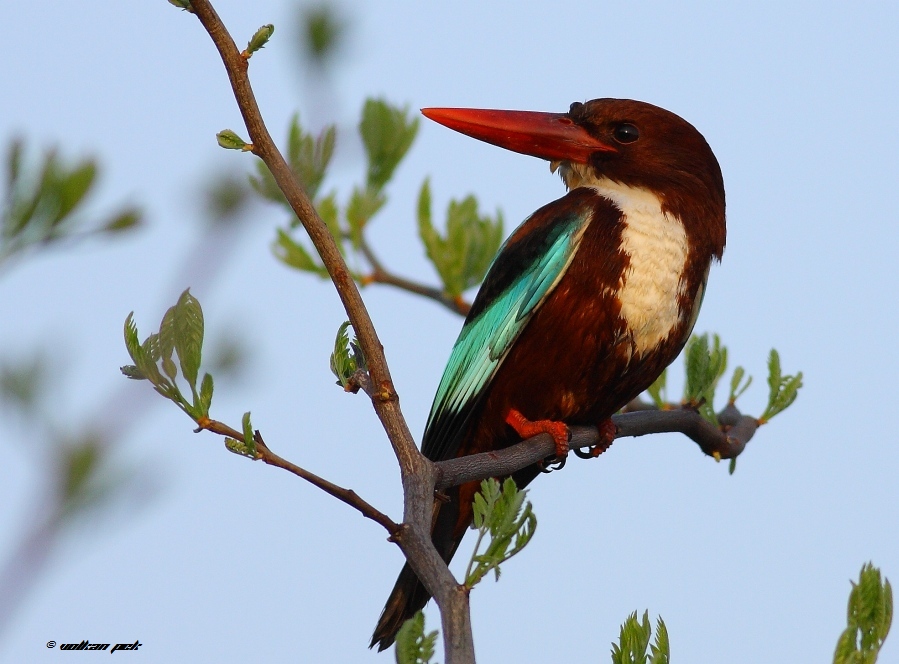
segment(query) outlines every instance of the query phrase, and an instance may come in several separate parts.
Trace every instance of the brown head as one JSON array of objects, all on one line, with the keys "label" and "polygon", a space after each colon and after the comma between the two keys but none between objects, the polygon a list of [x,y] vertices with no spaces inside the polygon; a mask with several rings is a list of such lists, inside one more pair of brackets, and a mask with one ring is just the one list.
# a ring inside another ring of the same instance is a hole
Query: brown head
[{"label": "brown head", "polygon": [[438,108],[422,109],[422,113],[431,119],[475,138],[521,153],[549,160],[553,169],[560,166],[563,178],[570,188],[589,186],[603,179],[649,190],[658,196],[664,209],[684,221],[692,244],[704,254],[720,259],[724,248],[726,231],[724,186],[720,168],[711,148],[695,127],[677,115],[659,107],[640,101],[605,98],[573,103],[567,113]]}]

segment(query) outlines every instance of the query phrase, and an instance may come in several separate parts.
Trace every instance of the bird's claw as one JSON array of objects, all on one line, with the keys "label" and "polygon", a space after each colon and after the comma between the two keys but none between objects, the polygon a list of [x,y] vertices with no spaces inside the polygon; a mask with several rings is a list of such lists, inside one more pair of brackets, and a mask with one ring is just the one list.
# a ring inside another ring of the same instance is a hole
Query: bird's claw
[{"label": "bird's claw", "polygon": [[597,426],[598,432],[598,441],[586,448],[582,448],[574,447],[573,452],[579,457],[585,459],[596,458],[608,449],[614,441],[618,431],[617,427],[610,418],[602,422]]},{"label": "bird's claw", "polygon": [[560,456],[554,455],[536,462],[541,473],[549,474],[550,473],[557,470],[561,470],[565,465],[567,461],[567,456]]},{"label": "bird's claw", "polygon": [[572,450],[577,457],[584,459],[589,459],[594,458],[593,449],[594,445],[589,447],[585,448],[574,447]]}]

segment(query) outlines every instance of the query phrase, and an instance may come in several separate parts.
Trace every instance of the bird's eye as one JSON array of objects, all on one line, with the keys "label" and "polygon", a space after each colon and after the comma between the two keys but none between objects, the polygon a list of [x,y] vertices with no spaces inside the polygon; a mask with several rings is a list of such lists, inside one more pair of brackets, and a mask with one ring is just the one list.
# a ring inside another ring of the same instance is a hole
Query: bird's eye
[{"label": "bird's eye", "polygon": [[627,144],[635,142],[639,137],[639,130],[635,125],[628,123],[623,123],[615,127],[612,132],[613,138],[618,142],[622,144]]}]

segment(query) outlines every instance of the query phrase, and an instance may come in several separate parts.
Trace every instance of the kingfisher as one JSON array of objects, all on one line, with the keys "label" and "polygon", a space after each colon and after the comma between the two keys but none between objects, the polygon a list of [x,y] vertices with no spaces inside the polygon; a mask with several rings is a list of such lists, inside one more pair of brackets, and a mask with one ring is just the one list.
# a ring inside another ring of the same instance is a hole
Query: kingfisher
[{"label": "kingfisher", "polygon": [[[616,429],[609,418],[650,386],[683,349],[697,318],[712,262],[721,260],[726,238],[724,182],[718,162],[702,134],[680,116],[659,107],[635,100],[603,98],[572,103],[567,113],[448,108],[422,108],[423,115],[463,134],[507,149],[549,161],[551,172],[559,171],[568,193],[534,212],[505,241],[491,265],[461,329],[438,387],[422,440],[422,453],[433,462],[503,448],[544,431],[556,442],[556,459],[568,454],[569,425],[598,425],[601,439],[592,451],[595,456],[610,445]],[[436,506],[431,539],[441,556],[449,563],[472,520],[472,502],[480,483],[472,482],[448,490]],[[431,596],[406,563],[383,610],[370,644],[383,650],[391,645],[401,625],[425,605]],[[538,463],[511,475],[521,489],[544,469]]]}]

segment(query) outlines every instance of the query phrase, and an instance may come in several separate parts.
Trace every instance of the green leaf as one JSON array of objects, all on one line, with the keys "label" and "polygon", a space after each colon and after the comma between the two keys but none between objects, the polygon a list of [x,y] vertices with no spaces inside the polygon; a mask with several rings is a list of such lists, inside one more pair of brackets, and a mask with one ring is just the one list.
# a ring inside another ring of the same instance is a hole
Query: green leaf
[{"label": "green leaf", "polygon": [[83,200],[94,184],[97,173],[97,164],[91,160],[86,160],[77,165],[69,173],[62,174],[59,190],[58,206],[52,222],[55,225],[72,212]]},{"label": "green leaf", "polygon": [[[196,384],[201,362],[204,327],[202,310],[198,301],[191,296],[188,288],[183,292],[176,305],[168,309],[162,319],[158,333],[150,334],[143,343],[139,342],[138,332],[133,320],[133,312],[126,318],[124,332],[126,348],[135,364],[121,367],[123,374],[130,378],[149,380],[159,394],[171,400],[195,420],[207,414],[212,394],[212,380],[209,374],[205,376],[201,395],[197,393]],[[191,404],[183,396],[177,384],[178,367],[173,360],[174,353],[178,355],[181,373],[190,386],[193,399]]]},{"label": "green leaf", "polygon": [[168,385],[168,381],[165,381],[159,371],[157,363],[161,357],[159,350],[158,335],[151,333],[140,346],[140,351],[134,358],[138,369],[156,386]]},{"label": "green leaf", "polygon": [[264,162],[261,159],[256,161],[256,175],[249,175],[248,180],[253,190],[262,197],[272,202],[277,203],[283,206],[293,215],[293,211]]},{"label": "green leaf", "polygon": [[620,627],[619,643],[612,643],[612,664],[670,664],[670,649],[667,629],[661,616],[657,622],[655,641],[650,645],[651,628],[647,610],[643,616],[642,621],[637,619],[637,612],[632,613]]},{"label": "green leaf", "polygon": [[183,377],[187,381],[195,396],[198,375],[201,362],[204,331],[204,322],[202,310],[200,304],[190,293],[188,289],[183,292],[175,306],[172,323],[174,330],[174,346],[178,356]]},{"label": "green leaf", "polygon": [[116,214],[103,224],[99,230],[106,233],[113,234],[137,228],[142,223],[143,215],[139,209],[135,208],[128,208]]},{"label": "green leaf", "polygon": [[87,439],[83,443],[68,447],[64,453],[64,460],[62,486],[62,498],[64,503],[71,503],[77,501],[83,496],[94,477],[102,459],[102,450],[95,439]]},{"label": "green leaf", "polygon": [[666,383],[667,379],[667,367],[650,386],[647,391],[656,407],[661,410],[667,407],[667,387]]},{"label": "green leaf", "polygon": [[274,255],[285,264],[299,270],[311,272],[322,277],[328,277],[327,271],[321,263],[317,262],[301,244],[297,242],[284,230],[278,229],[277,238],[272,248]]},{"label": "green leaf", "polygon": [[409,109],[396,107],[381,99],[368,98],[364,105],[359,130],[368,158],[367,187],[375,191],[380,191],[391,178],[396,168],[407,152],[417,133],[419,122],[417,117],[410,117]]},{"label": "green leaf", "polygon": [[[243,175],[235,172],[223,172],[213,175],[203,186],[203,204],[205,215],[211,223],[229,223],[238,218],[240,214],[246,210],[250,192]],[[257,160],[256,165],[265,164],[261,160]]]},{"label": "green leaf", "polygon": [[177,368],[171,357],[163,357],[161,361],[163,370],[165,374],[170,380],[174,381],[177,376]]},{"label": "green leaf", "polygon": [[189,0],[167,0],[172,5],[190,13],[195,13]]},{"label": "green leaf", "polygon": [[660,616],[657,622],[655,639],[651,648],[650,664],[670,664],[670,650],[669,639],[666,625]]},{"label": "green leaf", "polygon": [[[524,503],[526,491],[519,491],[511,478],[507,478],[500,489],[499,482],[494,479],[485,480],[481,484],[481,492],[475,496],[473,504],[473,528],[479,531],[474,550],[465,575],[465,586],[471,590],[486,574],[492,571],[498,581],[500,574],[500,566],[522,550],[529,542],[535,531],[537,522],[530,502]],[[489,542],[482,554],[480,550],[482,541],[489,535]]]},{"label": "green leaf", "polygon": [[428,256],[441,278],[446,293],[452,297],[458,297],[467,289],[479,284],[483,279],[500,245],[503,233],[503,215],[498,210],[495,220],[488,215],[480,215],[476,199],[471,195],[461,201],[451,200],[447,212],[446,235],[442,237],[432,224],[431,211],[431,198],[429,181],[425,180],[421,188],[417,207],[419,234]]},{"label": "green leaf", "polygon": [[127,377],[131,379],[140,380],[144,380],[148,378],[140,371],[136,365],[125,365],[120,367],[120,371]]},{"label": "green leaf", "polygon": [[798,391],[802,386],[803,373],[799,372],[794,376],[782,374],[779,353],[772,348],[769,358],[768,366],[769,370],[768,382],[769,386],[769,398],[767,407],[759,419],[760,423],[765,423],[790,406],[798,396]]},{"label": "green leaf", "polygon": [[251,55],[264,47],[274,33],[274,26],[271,24],[266,24],[259,28],[254,34],[248,44],[246,50],[247,54]]},{"label": "green leaf", "polygon": [[861,569],[858,584],[854,583],[849,599],[847,613],[847,627],[838,640],[834,656],[834,664],[872,664],[877,661],[878,654],[889,632],[892,618],[893,604],[892,590],[889,581],[881,578],[881,571],[868,562]]},{"label": "green leaf", "polygon": [[734,371],[730,384],[729,403],[734,404],[737,399],[748,389],[752,382],[752,377],[748,376],[741,388],[741,382],[745,374],[745,370],[739,365]]},{"label": "green leaf", "polygon": [[24,358],[16,363],[4,361],[0,368],[0,403],[4,402],[15,405],[25,413],[33,413],[45,392],[49,376],[49,370],[48,363],[41,353],[28,358]]},{"label": "green leaf", "polygon": [[397,664],[428,664],[434,656],[436,639],[438,634],[436,630],[425,635],[424,631],[425,625],[425,619],[422,611],[418,611],[414,616],[406,621],[397,633],[395,651]]},{"label": "green leaf", "polygon": [[299,120],[299,115],[297,112],[292,118],[288,135],[287,159],[291,169],[300,182],[310,199],[315,199],[332,157],[336,141],[336,128],[332,125],[324,128],[317,138],[303,130]]},{"label": "green leaf", "polygon": [[199,404],[201,410],[200,415],[208,417],[211,406],[214,388],[212,375],[208,373],[205,373],[201,383]]},{"label": "green leaf", "polygon": [[335,192],[331,192],[328,196],[318,199],[315,204],[316,209],[320,217],[324,222],[335,241],[341,254],[345,254],[344,241],[344,232],[339,220],[339,211]]},{"label": "green leaf", "polygon": [[348,329],[351,324],[347,321],[340,325],[336,336],[334,350],[330,357],[330,369],[337,379],[337,384],[346,389],[353,374],[360,369],[365,370],[367,367],[364,356],[355,337],[350,343]]},{"label": "green leaf", "polygon": [[431,206],[431,196],[429,178],[425,178],[420,189],[417,205],[417,217],[420,237],[425,245],[427,250],[439,240],[439,236],[434,228],[432,221]]},{"label": "green leaf", "polygon": [[245,141],[233,131],[229,129],[220,131],[216,135],[217,141],[219,146],[225,149],[238,150],[246,150],[249,144]]},{"label": "green leaf", "polygon": [[612,664],[646,664],[651,631],[647,610],[644,614],[642,622],[637,619],[637,614],[635,610],[620,627],[619,644],[612,643]]},{"label": "green leaf", "polygon": [[122,214],[108,222],[85,229],[85,220],[78,213],[97,183],[98,165],[93,159],[82,159],[69,166],[60,159],[55,150],[48,150],[44,155],[39,168],[30,173],[23,171],[23,145],[21,141],[12,141],[7,159],[7,199],[0,212],[0,262],[30,247],[50,244],[64,237],[75,235],[76,230],[82,230],[76,237],[80,239],[99,232],[116,232],[129,224],[134,225],[137,210],[129,210],[127,216]]},{"label": "green leaf", "polygon": [[718,422],[714,409],[714,400],[716,387],[727,366],[727,348],[721,345],[719,335],[713,335],[713,342],[710,347],[708,333],[700,336],[693,336],[688,343],[685,353],[686,373],[687,373],[683,403],[694,408],[707,420],[717,426]]},{"label": "green leaf", "polygon": [[15,186],[21,175],[21,169],[22,157],[24,148],[22,139],[15,139],[10,142],[8,150],[6,163],[7,169],[7,199],[11,200]]},{"label": "green leaf", "polygon": [[319,67],[323,67],[336,53],[346,32],[347,25],[345,20],[335,11],[335,7],[330,4],[307,6],[303,13],[301,28],[305,53],[312,63]]},{"label": "green leaf", "polygon": [[242,429],[244,437],[244,441],[243,442],[248,456],[250,456],[255,459],[258,455],[253,428],[251,422],[251,414],[248,410],[243,416],[242,421]]},{"label": "green leaf", "polygon": [[354,247],[358,247],[363,229],[370,220],[383,206],[386,202],[386,197],[381,193],[369,188],[362,189],[355,187],[352,193],[346,211],[346,218],[349,226]]},{"label": "green leaf", "polygon": [[52,230],[52,221],[49,215],[57,208],[59,181],[58,173],[59,169],[58,160],[54,150],[49,150],[44,157],[43,164],[34,184],[21,183],[14,191],[3,221],[3,237],[10,238],[21,236],[27,227],[32,230],[30,238],[21,238],[21,244],[25,245],[45,241]]},{"label": "green leaf", "polygon": [[239,441],[233,438],[225,437],[225,446],[227,450],[235,454],[249,458],[253,460],[257,459],[255,452],[251,452],[243,441]]},{"label": "green leaf", "polygon": [[171,358],[174,354],[177,333],[175,320],[177,304],[167,309],[160,324],[158,336],[158,340],[161,357],[166,358]]},{"label": "green leaf", "polygon": [[158,334],[154,333],[149,335],[142,345],[142,351],[146,358],[152,362],[157,362],[162,358],[161,349],[159,343]]},{"label": "green leaf", "polygon": [[124,336],[126,348],[132,360],[137,364],[141,349],[138,332],[133,319],[133,312],[130,312],[126,318],[124,326]]},{"label": "green leaf", "polygon": [[[336,143],[336,129],[333,125],[326,127],[316,138],[304,131],[299,120],[299,114],[294,114],[289,125],[287,142],[286,157],[290,169],[306,192],[310,199],[315,200],[328,168]],[[248,177],[251,187],[261,196],[273,202],[281,204],[293,215],[294,213],[265,164],[259,160],[256,165],[257,173]],[[292,224],[298,226],[299,220],[294,216]]]}]

